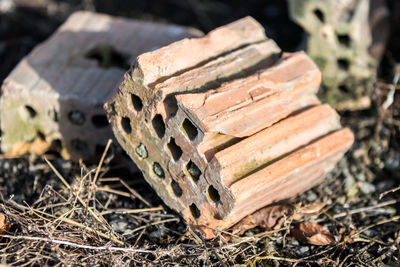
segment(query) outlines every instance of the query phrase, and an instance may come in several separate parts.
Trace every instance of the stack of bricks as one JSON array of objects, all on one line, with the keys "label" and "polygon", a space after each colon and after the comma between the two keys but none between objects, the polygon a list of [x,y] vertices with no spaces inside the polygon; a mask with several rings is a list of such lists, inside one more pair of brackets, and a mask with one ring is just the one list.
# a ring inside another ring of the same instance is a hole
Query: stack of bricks
[{"label": "stack of bricks", "polygon": [[15,156],[28,152],[41,153],[51,150],[59,151],[65,158],[91,160],[102,154],[108,139],[113,137],[103,107],[104,103],[115,93],[126,72],[139,54],[155,49],[186,37],[200,36],[203,34],[195,29],[174,25],[158,24],[119,18],[88,12],[76,12],[47,40],[38,46],[26,57],[21,61],[6,79],[2,87],[0,104],[1,136],[1,148],[3,153]]},{"label": "stack of bricks", "polygon": [[302,52],[282,54],[278,46],[266,36],[262,27],[252,18],[248,17],[212,31],[202,38],[184,39],[154,51],[140,55],[134,68],[126,74],[118,92],[104,105],[116,138],[141,170],[146,180],[157,192],[166,204],[181,214],[188,223],[208,238],[213,237],[216,230],[227,229],[246,216],[272,203],[295,196],[318,184],[349,148],[354,140],[350,130],[341,128],[338,115],[330,106],[321,104],[315,95],[320,85],[321,77],[320,71],[308,56]]}]

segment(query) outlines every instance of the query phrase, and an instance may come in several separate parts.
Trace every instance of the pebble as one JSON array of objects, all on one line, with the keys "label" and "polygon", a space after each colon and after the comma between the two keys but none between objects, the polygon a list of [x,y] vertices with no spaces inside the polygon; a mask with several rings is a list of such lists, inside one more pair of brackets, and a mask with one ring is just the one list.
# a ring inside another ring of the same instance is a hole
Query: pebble
[{"label": "pebble", "polygon": [[128,226],[128,223],[126,221],[120,220],[114,220],[110,222],[111,227],[115,230],[113,231],[119,232],[121,233],[126,231]]},{"label": "pebble", "polygon": [[361,182],[359,185],[360,190],[365,194],[371,194],[375,192],[376,190],[375,186],[373,184],[366,182]]},{"label": "pebble", "polygon": [[150,233],[150,237],[152,238],[159,239],[163,239],[166,235],[166,229],[164,228],[160,228]]},{"label": "pebble", "polygon": [[314,202],[317,198],[317,196],[314,192],[310,191],[307,195],[307,201],[312,202]]},{"label": "pebble", "polygon": [[378,232],[372,229],[368,229],[364,231],[364,234],[369,237],[373,237],[377,235],[378,233]]},{"label": "pebble", "polygon": [[297,247],[295,251],[296,251],[296,255],[297,254],[300,256],[308,256],[309,254],[310,248],[307,246],[299,246],[301,247]]}]

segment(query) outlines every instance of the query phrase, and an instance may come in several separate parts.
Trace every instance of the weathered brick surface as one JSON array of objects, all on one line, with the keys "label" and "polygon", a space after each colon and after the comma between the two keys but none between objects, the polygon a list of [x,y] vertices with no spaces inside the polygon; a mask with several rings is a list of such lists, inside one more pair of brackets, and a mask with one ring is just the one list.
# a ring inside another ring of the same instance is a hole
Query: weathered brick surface
[{"label": "weathered brick surface", "polygon": [[227,229],[245,216],[271,203],[297,195],[318,183],[343,155],[353,142],[353,134],[347,129],[342,129],[336,112],[327,105],[321,105],[315,95],[321,82],[320,72],[308,56],[301,52],[283,55],[275,43],[263,34],[263,29],[253,19],[248,17],[213,31],[204,37],[179,41],[155,51],[139,56],[137,65],[126,74],[117,94],[112,97],[105,106],[116,138],[142,171],[145,178],[169,206],[181,213],[188,223],[198,229],[207,237],[213,237],[213,229]]},{"label": "weathered brick surface", "polygon": [[116,91],[129,65],[135,61],[138,55],[186,37],[202,35],[199,31],[179,26],[150,23],[124,19],[86,12],[77,12],[70,17],[49,39],[34,49],[12,72],[3,84],[0,105],[0,113],[2,136],[1,147],[3,152],[13,155],[29,151],[34,152],[38,150],[33,148],[35,139],[43,139],[42,146],[46,144],[55,146],[62,151],[64,156],[74,159],[90,159],[102,150],[108,139],[113,136],[102,106]]}]

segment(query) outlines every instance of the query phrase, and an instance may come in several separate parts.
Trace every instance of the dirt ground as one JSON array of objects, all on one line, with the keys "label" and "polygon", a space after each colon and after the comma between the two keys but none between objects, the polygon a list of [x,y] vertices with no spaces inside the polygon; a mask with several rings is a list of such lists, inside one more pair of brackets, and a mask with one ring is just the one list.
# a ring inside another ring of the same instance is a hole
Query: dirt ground
[{"label": "dirt ground", "polygon": [[[6,216],[7,231],[0,233],[0,264],[40,266],[53,265],[68,266],[175,265],[214,266],[249,265],[254,266],[400,266],[400,193],[398,189],[400,178],[400,94],[397,86],[392,104],[386,110],[382,107],[388,96],[394,72],[391,67],[400,61],[400,17],[392,15],[391,39],[379,72],[370,109],[341,112],[343,126],[351,127],[356,137],[355,144],[321,185],[286,203],[280,204],[274,222],[267,227],[250,229],[240,234],[230,231],[220,233],[214,240],[204,241],[185,224],[178,215],[166,207],[140,175],[129,172],[129,165],[114,162],[112,149],[108,151],[103,165],[75,164],[61,159],[56,155],[46,155],[47,159],[30,155],[18,158],[0,157],[0,212]],[[0,0],[0,82],[4,79],[21,58],[40,42],[47,38],[74,10],[88,10],[150,21],[168,22],[196,27],[205,32],[247,15],[253,16],[265,26],[267,34],[285,51],[294,51],[302,45],[303,31],[288,18],[286,1],[276,0],[219,1],[203,0],[159,0],[134,1],[120,0]],[[329,244],[316,245],[296,237],[295,232],[306,221],[325,227],[330,240]],[[99,215],[88,208],[95,207]],[[302,209],[302,216],[294,216]],[[388,1],[391,6],[397,0]]]}]

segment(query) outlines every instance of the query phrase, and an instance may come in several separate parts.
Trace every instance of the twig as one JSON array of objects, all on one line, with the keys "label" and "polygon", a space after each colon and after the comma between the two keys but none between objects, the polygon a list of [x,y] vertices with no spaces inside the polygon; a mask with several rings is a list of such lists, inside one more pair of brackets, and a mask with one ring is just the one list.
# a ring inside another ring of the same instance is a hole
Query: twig
[{"label": "twig", "polygon": [[171,222],[176,221],[174,222],[179,222],[179,219],[177,218],[171,218],[173,219],[169,219],[163,220],[146,225],[138,227],[129,231],[125,232],[123,235],[125,236],[146,228],[150,226],[151,226],[164,223]]},{"label": "twig", "polygon": [[[92,192],[95,190],[95,186],[100,172],[102,166],[107,153],[112,142],[112,141],[110,138],[107,143],[106,147],[103,152],[102,156],[100,160],[94,177],[90,189],[89,187],[87,201],[89,202],[92,196]],[[87,208],[89,207],[89,203],[87,203],[85,213],[86,215],[88,211]]]},{"label": "twig", "polygon": [[97,181],[99,174],[100,171],[103,164],[104,160],[106,156],[110,146],[112,142],[112,141],[110,138],[107,143],[106,147],[103,153],[98,166],[93,180],[93,185],[95,185]]},{"label": "twig", "polygon": [[136,209],[110,209],[106,211],[101,212],[101,215],[104,215],[114,213],[131,214],[146,212],[153,211],[160,211],[164,209],[161,207],[154,207],[154,208]]},{"label": "twig", "polygon": [[4,238],[24,240],[39,241],[48,242],[63,245],[72,246],[85,249],[99,250],[120,251],[124,252],[143,253],[148,253],[155,254],[156,252],[154,251],[138,249],[126,248],[115,247],[107,246],[99,246],[99,247],[87,245],[80,244],[68,241],[63,240],[53,239],[38,237],[25,236],[21,236],[3,235],[2,237]]},{"label": "twig", "polygon": [[[56,175],[71,192],[81,204],[82,205],[86,208],[93,217],[96,221],[97,220],[104,229],[104,230],[109,231],[104,225],[104,223],[94,212],[91,208],[87,206],[85,202],[77,195],[68,183],[57,170],[47,159],[48,158],[44,157],[45,160],[50,167]],[[119,240],[111,233],[110,232],[111,237],[110,235],[111,240],[121,245],[123,244],[123,242]]]},{"label": "twig", "polygon": [[272,256],[265,256],[261,257],[255,257],[253,261],[250,265],[251,266],[255,266],[256,262],[262,260],[272,260],[283,261],[295,263],[304,262],[308,262],[310,261],[299,259],[295,259],[287,258]]},{"label": "twig", "polygon": [[379,199],[381,199],[386,195],[390,193],[393,193],[399,190],[400,190],[400,186],[399,186],[395,188],[393,188],[384,192],[380,194]]},{"label": "twig", "polygon": [[127,184],[124,180],[120,179],[121,184],[127,188],[129,192],[137,198],[141,200],[146,206],[151,207],[151,204],[144,199],[143,197]]},{"label": "twig", "polygon": [[[62,217],[57,217],[51,214],[41,211],[37,210],[29,209],[35,213],[39,213],[43,215],[45,215],[52,218],[57,219],[71,225],[76,226],[83,229],[98,235],[99,236],[104,238],[115,242],[119,245],[124,245],[124,243],[113,236],[110,236],[101,232],[98,231],[88,226],[82,224],[71,219]],[[48,219],[46,219],[42,217],[40,218],[51,221]]]},{"label": "twig", "polygon": [[374,210],[374,209],[378,208],[395,204],[399,202],[400,202],[400,200],[396,200],[394,199],[392,200],[391,200],[384,202],[371,206],[360,208],[348,211],[349,212],[342,212],[331,217],[334,219],[338,219],[336,218],[344,217],[348,215],[352,215],[358,213],[366,211]]},{"label": "twig", "polygon": [[395,75],[393,79],[393,83],[391,84],[389,94],[388,92],[387,97],[385,101],[382,105],[382,108],[386,110],[387,109],[391,106],[394,100],[394,97],[396,88],[395,88],[399,80],[400,76],[400,72],[398,70]]}]

